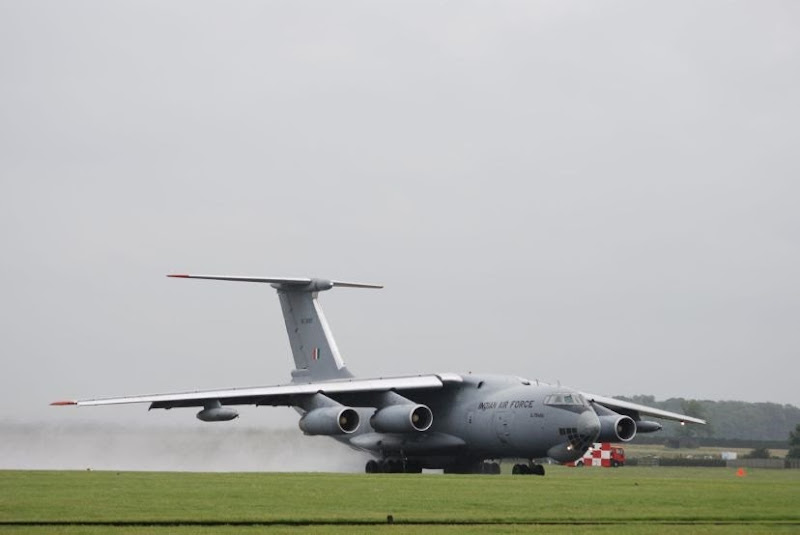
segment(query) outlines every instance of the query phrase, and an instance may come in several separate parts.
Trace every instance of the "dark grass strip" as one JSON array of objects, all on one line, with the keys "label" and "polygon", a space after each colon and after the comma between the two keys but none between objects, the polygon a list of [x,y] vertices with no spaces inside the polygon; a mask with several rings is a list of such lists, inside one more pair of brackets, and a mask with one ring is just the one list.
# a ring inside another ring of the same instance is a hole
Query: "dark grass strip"
[{"label": "dark grass strip", "polygon": [[515,525],[544,526],[617,526],[640,525],[689,526],[730,526],[734,525],[773,526],[800,526],[800,520],[749,519],[745,520],[723,519],[673,520],[639,519],[613,520],[538,520],[483,521],[433,520],[428,521],[393,519],[383,521],[373,520],[318,520],[306,520],[296,521],[286,520],[264,521],[141,521],[0,521],[0,526],[19,527],[56,527],[60,526],[95,527],[218,527],[222,526],[241,527],[254,527],[285,526],[289,527],[316,526],[371,526],[389,524],[412,526],[440,526],[447,525],[470,526]]}]

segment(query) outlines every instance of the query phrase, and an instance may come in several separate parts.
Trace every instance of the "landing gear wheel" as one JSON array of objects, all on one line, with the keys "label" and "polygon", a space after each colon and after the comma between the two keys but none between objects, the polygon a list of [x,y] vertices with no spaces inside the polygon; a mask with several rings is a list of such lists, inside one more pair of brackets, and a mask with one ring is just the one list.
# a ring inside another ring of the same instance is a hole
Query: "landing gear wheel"
[{"label": "landing gear wheel", "polygon": [[444,468],[444,472],[447,474],[478,474],[483,473],[483,463],[473,463],[466,463],[454,464]]},{"label": "landing gear wheel", "polygon": [[515,464],[512,470],[512,474],[517,475],[538,475],[542,476],[546,474],[545,473],[544,466],[539,464],[527,465],[529,464]]},{"label": "landing gear wheel", "polygon": [[366,464],[365,468],[365,472],[368,473],[379,473],[380,471],[380,466],[378,462],[374,460],[369,460]]},{"label": "landing gear wheel", "polygon": [[480,473],[485,474],[490,474],[494,475],[500,473],[500,467],[498,463],[488,462],[482,462]]},{"label": "landing gear wheel", "polygon": [[398,473],[402,472],[402,464],[399,460],[392,459],[385,461],[385,473]]},{"label": "landing gear wheel", "polygon": [[422,466],[419,462],[408,461],[405,465],[405,473],[421,473],[422,471]]},{"label": "landing gear wheel", "polygon": [[517,475],[526,475],[531,474],[531,470],[529,466],[525,464],[515,464],[512,469],[512,474]]}]

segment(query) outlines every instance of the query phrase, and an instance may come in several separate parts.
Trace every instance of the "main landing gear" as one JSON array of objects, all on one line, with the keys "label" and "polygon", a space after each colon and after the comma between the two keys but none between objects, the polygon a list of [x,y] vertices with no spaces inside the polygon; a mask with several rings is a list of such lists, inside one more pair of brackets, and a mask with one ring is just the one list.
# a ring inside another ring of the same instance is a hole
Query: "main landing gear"
[{"label": "main landing gear", "polygon": [[365,470],[366,473],[421,473],[422,469],[421,464],[411,461],[405,461],[401,459],[382,459],[380,460],[371,460],[366,463]]},{"label": "main landing gear", "polygon": [[[417,462],[395,458],[389,458],[378,460],[371,460],[366,463],[365,470],[366,473],[420,473],[422,470],[422,465]],[[495,475],[501,473],[500,464],[496,462],[478,462],[476,463],[462,464],[452,465],[445,468],[443,472],[451,474],[491,474]]]},{"label": "main landing gear", "polygon": [[544,476],[545,474],[544,466],[539,464],[516,464],[513,466],[512,473],[514,475],[537,475]]},{"label": "main landing gear", "polygon": [[480,473],[487,474],[495,475],[499,475],[501,472],[500,464],[496,462],[482,462],[481,465],[481,469]]},{"label": "main landing gear", "polygon": [[[378,460],[369,460],[365,466],[365,473],[421,473],[422,465],[418,462],[396,458],[389,458]],[[489,474],[496,475],[501,473],[500,464],[496,462],[480,462],[476,463],[452,465],[445,468],[443,472],[451,474]],[[518,475],[545,475],[544,465],[532,463],[528,464],[514,464],[511,474]]]},{"label": "main landing gear", "polygon": [[476,463],[457,464],[451,465],[444,468],[444,473],[449,474],[487,474],[496,475],[501,473],[500,464],[495,462],[474,462]]}]

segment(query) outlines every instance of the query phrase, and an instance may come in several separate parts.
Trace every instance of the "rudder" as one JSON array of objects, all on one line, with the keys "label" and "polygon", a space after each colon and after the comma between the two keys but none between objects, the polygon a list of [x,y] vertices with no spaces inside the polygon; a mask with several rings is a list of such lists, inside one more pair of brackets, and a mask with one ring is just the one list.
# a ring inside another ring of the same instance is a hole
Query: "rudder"
[{"label": "rudder", "polygon": [[318,293],[299,290],[287,290],[279,289],[278,292],[295,365],[292,375],[292,382],[300,383],[352,377],[342,359],[326,319],[317,299]]}]

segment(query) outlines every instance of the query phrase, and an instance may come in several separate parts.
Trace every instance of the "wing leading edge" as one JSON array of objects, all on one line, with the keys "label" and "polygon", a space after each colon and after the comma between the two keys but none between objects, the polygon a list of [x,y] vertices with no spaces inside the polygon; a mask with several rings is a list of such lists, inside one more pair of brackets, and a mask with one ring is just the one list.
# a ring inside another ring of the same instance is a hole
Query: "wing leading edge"
[{"label": "wing leading edge", "polygon": [[682,423],[689,422],[704,425],[707,423],[705,420],[681,414],[654,408],[634,403],[589,393],[580,392],[588,401],[596,403],[614,411],[633,412],[644,415],[681,422]]},{"label": "wing leading edge", "polygon": [[328,394],[368,394],[395,390],[399,391],[412,390],[441,389],[448,383],[461,383],[463,378],[456,374],[439,374],[389,378],[359,379],[241,388],[161,394],[69,401],[57,401],[50,405],[96,406],[121,404],[150,403],[152,408],[201,407],[210,401],[217,400],[223,405],[294,405],[298,397],[313,395],[317,393]]}]

